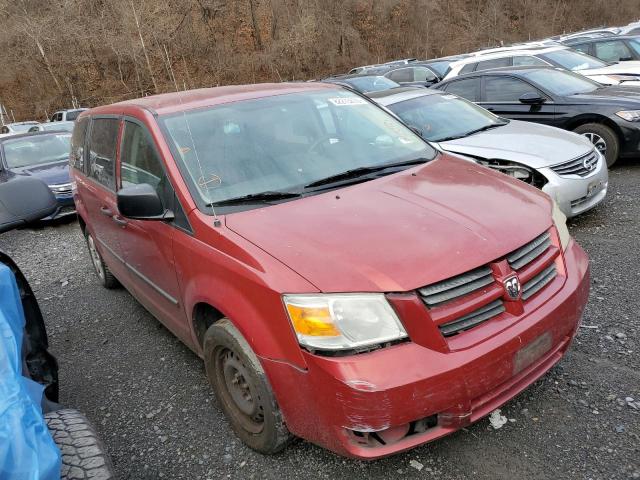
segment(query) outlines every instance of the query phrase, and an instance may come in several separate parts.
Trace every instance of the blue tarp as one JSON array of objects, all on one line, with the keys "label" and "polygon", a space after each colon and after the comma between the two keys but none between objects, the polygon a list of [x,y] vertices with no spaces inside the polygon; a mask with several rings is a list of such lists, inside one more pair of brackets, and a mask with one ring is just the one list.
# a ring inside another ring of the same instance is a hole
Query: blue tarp
[{"label": "blue tarp", "polygon": [[43,388],[40,384],[22,376],[22,364],[21,351],[25,320],[19,292],[13,272],[5,264],[0,264],[0,480],[54,480],[60,478],[61,459],[60,454],[47,428],[42,414],[41,403]]}]

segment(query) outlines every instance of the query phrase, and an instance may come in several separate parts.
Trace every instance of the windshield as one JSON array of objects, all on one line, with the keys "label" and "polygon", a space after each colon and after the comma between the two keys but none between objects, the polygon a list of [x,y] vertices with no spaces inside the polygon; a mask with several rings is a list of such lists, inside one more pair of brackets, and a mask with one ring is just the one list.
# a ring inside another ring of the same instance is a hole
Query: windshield
[{"label": "windshield", "polygon": [[637,55],[640,55],[640,41],[639,41],[636,39],[630,39],[628,42],[629,46],[634,50]]},{"label": "windshield", "polygon": [[427,65],[431,68],[436,71],[437,75],[438,74],[442,79],[448,71],[449,67],[452,62],[453,61],[447,60],[442,60],[444,61],[431,62]]},{"label": "windshield", "polygon": [[571,50],[558,50],[538,55],[541,57],[547,59],[558,66],[573,71],[579,71],[587,69],[594,69],[606,67],[607,64],[595,58],[583,53]]},{"label": "windshield", "polygon": [[30,128],[31,128],[35,125],[37,125],[37,122],[31,122],[33,123],[15,124],[10,125],[11,130],[16,133],[24,133],[28,132]]},{"label": "windshield", "polygon": [[260,99],[233,102],[210,108],[194,110],[166,116],[160,119],[176,157],[182,159],[183,175],[205,204],[266,192],[300,190],[303,186],[349,170],[398,162],[419,158],[433,158],[435,150],[393,117],[356,94],[341,89],[279,95]]},{"label": "windshield", "polygon": [[404,122],[417,129],[425,139],[436,142],[451,139],[464,137],[473,132],[486,129],[494,125],[497,126],[502,125],[506,122],[484,109],[472,103],[453,95],[447,94],[443,95],[437,94],[435,95],[426,95],[389,105],[388,108],[398,115]]},{"label": "windshield", "polygon": [[600,84],[581,75],[565,71],[553,69],[542,69],[538,70],[521,71],[521,75],[542,87],[553,94],[563,96],[567,96],[592,92],[601,87]]},{"label": "windshield", "polygon": [[18,168],[48,163],[68,159],[70,151],[70,140],[71,136],[68,134],[51,135],[40,135],[4,141],[3,144],[4,154],[8,168]]},{"label": "windshield", "polygon": [[384,90],[392,88],[399,87],[400,85],[394,81],[382,76],[365,76],[361,77],[352,78],[341,80],[345,83],[357,90],[364,93]]}]

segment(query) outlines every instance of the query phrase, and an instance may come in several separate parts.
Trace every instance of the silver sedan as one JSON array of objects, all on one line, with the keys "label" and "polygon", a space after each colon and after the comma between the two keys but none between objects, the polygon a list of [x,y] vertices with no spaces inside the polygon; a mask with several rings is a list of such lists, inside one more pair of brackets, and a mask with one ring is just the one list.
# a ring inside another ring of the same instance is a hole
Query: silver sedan
[{"label": "silver sedan", "polygon": [[444,151],[460,154],[488,167],[495,169],[539,188],[553,198],[567,217],[573,217],[596,206],[605,198],[608,185],[608,170],[603,157],[586,138],[574,133],[543,125],[501,118],[482,108],[457,96],[434,90],[410,88],[398,88],[369,94],[372,99],[392,112],[420,134],[424,138]]}]

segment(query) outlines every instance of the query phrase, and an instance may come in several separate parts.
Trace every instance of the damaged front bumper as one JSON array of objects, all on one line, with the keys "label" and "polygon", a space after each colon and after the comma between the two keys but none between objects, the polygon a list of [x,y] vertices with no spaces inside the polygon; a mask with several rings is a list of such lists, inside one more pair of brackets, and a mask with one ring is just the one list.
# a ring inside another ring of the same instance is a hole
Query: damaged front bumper
[{"label": "damaged front bumper", "polygon": [[564,286],[548,298],[543,298],[514,323],[498,333],[478,342],[444,352],[411,342],[407,342],[372,352],[342,357],[323,357],[304,352],[307,370],[297,369],[289,364],[260,358],[272,385],[289,430],[294,434],[342,455],[363,459],[373,459],[396,453],[439,438],[475,422],[516,395],[539,378],[562,358],[577,330],[589,291],[588,259],[582,249],[572,240],[565,253],[567,276]]}]

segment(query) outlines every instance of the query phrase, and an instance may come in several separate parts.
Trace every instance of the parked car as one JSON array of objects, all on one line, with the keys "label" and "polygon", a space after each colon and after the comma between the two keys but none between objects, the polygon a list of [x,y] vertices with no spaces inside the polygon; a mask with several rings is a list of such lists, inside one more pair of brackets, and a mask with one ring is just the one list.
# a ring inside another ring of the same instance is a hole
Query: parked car
[{"label": "parked car", "polygon": [[427,65],[436,73],[440,80],[444,78],[447,74],[451,66],[451,64],[462,59],[466,58],[470,56],[470,54],[461,54],[444,57],[436,58],[428,60],[422,62],[422,64]]},{"label": "parked car", "polygon": [[74,121],[78,117],[80,113],[87,110],[87,108],[77,108],[75,109],[70,109],[58,111],[54,113],[51,117],[49,121],[52,122],[59,122]]},{"label": "parked car", "polygon": [[640,21],[636,21],[629,24],[623,27],[620,27],[618,33],[620,35],[640,35]]},{"label": "parked car", "polygon": [[605,157],[609,167],[620,157],[636,157],[640,150],[640,89],[635,87],[605,86],[577,74],[561,69],[546,67],[512,67],[463,75],[441,83],[438,89],[455,94],[478,104],[499,116],[545,124],[573,131],[587,137]]},{"label": "parked car", "polygon": [[399,87],[399,84],[381,75],[342,75],[332,77],[322,80],[323,82],[330,83],[346,86],[362,93],[366,93],[384,90],[391,88]]},{"label": "parked car", "polygon": [[56,219],[75,214],[70,175],[68,166],[71,134],[67,132],[42,132],[22,134],[0,138],[0,179],[7,179],[17,176],[32,176],[43,180],[53,192],[58,203],[58,207],[54,213],[44,220]]},{"label": "parked car", "polygon": [[53,131],[63,131],[72,132],[74,124],[74,121],[60,121],[58,122],[52,122],[41,124],[36,125],[31,127],[28,132]]},{"label": "parked car", "polygon": [[514,66],[553,66],[563,68],[580,74],[605,85],[616,85],[624,83],[625,86],[640,86],[640,62],[624,62],[617,64],[609,65],[596,58],[560,45],[554,46],[536,46],[519,49],[518,47],[502,48],[491,51],[480,52],[473,56],[453,63],[450,70],[445,79],[450,79],[459,75],[472,72]]},{"label": "parked car", "polygon": [[563,44],[583,53],[587,54],[609,63],[614,63],[640,60],[640,39],[636,36],[614,36],[616,37],[598,38],[578,38],[564,41]]},{"label": "parked car", "polygon": [[369,73],[370,70],[376,69],[382,67],[394,66],[407,65],[418,60],[414,58],[409,58],[407,59],[395,60],[383,63],[361,66],[352,68],[347,74],[358,74]]},{"label": "parked car", "polygon": [[[27,280],[11,257],[0,250],[0,335],[0,462],[0,470],[4,479],[17,479],[68,480],[80,478],[99,478],[107,480],[115,478],[110,460],[93,426],[80,412],[66,408],[59,404],[58,364],[54,356],[50,353],[45,323],[36,298]],[[29,224],[53,213],[57,207],[56,200],[46,185],[38,178],[17,176],[10,179],[0,179],[0,234]]]},{"label": "parked car", "polygon": [[39,125],[39,123],[34,121],[27,121],[25,122],[20,122],[5,124],[0,127],[0,137],[22,133],[28,132],[31,127]]},{"label": "parked car", "polygon": [[395,82],[399,85],[407,86],[430,87],[438,82],[442,79],[430,65],[422,62],[414,61],[409,64],[398,64],[392,63],[375,66],[366,69],[356,75],[383,76]]},{"label": "parked car", "polygon": [[606,162],[597,149],[584,137],[552,127],[502,118],[460,97],[431,89],[421,90],[401,88],[369,94],[370,98],[392,111],[408,125],[415,129],[423,138],[445,151],[464,155],[487,167],[492,168],[537,187],[552,197],[567,217],[573,217],[598,205],[605,198],[608,184],[608,174]]},{"label": "parked car", "polygon": [[222,87],[152,96],[83,112],[75,124],[70,161],[80,222],[99,281],[108,288],[122,283],[144,306],[202,358],[220,406],[241,440],[261,453],[276,453],[294,434],[341,454],[364,459],[384,456],[439,438],[482,418],[535,381],[564,355],[577,329],[589,290],[588,257],[569,235],[563,214],[546,194],[508,176],[437,151],[384,109],[340,86],[318,83],[288,83]]}]

